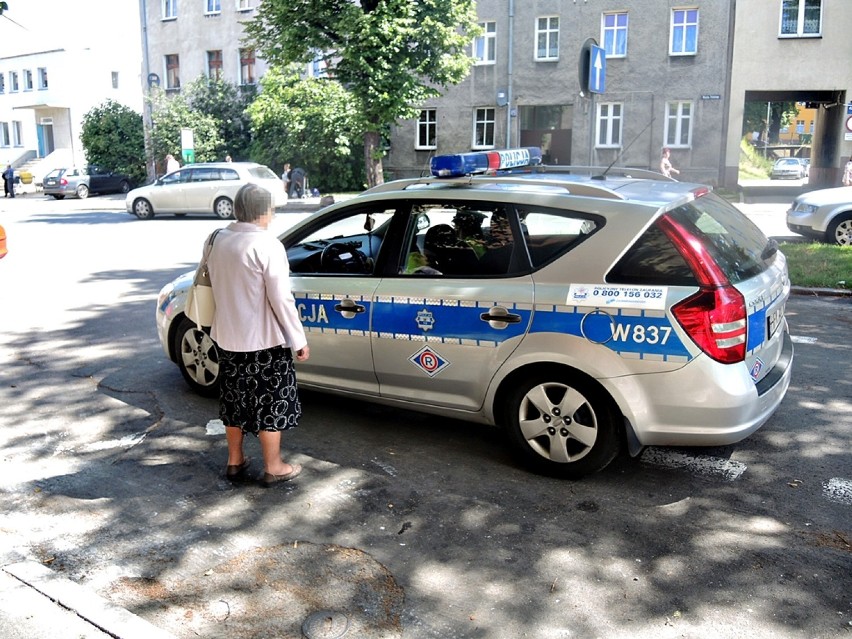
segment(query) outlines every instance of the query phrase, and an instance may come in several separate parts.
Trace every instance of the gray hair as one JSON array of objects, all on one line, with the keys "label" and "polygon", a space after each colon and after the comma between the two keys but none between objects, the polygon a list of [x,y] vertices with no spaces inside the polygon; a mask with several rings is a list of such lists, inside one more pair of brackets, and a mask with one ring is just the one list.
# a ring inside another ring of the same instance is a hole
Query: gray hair
[{"label": "gray hair", "polygon": [[236,195],[234,203],[234,213],[237,220],[241,222],[248,222],[253,223],[268,213],[272,207],[272,201],[271,194],[265,189],[253,183],[249,183],[240,188]]}]

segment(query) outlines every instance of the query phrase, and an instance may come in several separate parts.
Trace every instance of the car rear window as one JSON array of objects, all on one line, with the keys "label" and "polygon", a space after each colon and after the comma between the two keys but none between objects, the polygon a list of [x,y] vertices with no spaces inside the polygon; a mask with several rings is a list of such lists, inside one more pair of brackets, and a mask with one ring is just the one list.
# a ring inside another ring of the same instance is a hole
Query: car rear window
[{"label": "car rear window", "polygon": [[[696,239],[701,242],[731,283],[735,284],[762,273],[774,259],[775,245],[746,217],[737,209],[715,194],[708,194],[679,207],[666,214],[682,226]],[[655,224],[648,229],[610,272],[607,281],[615,283],[637,283],[679,285],[698,285],[689,266],[670,240]]]},{"label": "car rear window", "polygon": [[260,179],[278,179],[278,176],[274,173],[268,167],[264,166],[258,166],[249,168],[249,173],[254,177]]}]

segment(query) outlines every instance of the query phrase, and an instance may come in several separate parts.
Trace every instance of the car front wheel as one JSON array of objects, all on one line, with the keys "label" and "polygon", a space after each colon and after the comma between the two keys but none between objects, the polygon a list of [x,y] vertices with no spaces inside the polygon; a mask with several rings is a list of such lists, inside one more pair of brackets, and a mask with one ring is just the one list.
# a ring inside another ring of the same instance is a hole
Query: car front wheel
[{"label": "car front wheel", "polygon": [[79,184],[76,189],[76,194],[78,198],[82,199],[86,199],[89,194],[89,187],[83,184]]},{"label": "car front wheel", "polygon": [[144,220],[151,219],[154,217],[154,211],[149,201],[143,198],[139,198],[133,202],[133,211],[137,218]]},{"label": "car front wheel", "polygon": [[829,226],[827,230],[826,237],[827,242],[842,246],[852,246],[852,213],[848,213],[837,217]]},{"label": "car front wheel", "polygon": [[221,197],[214,202],[214,213],[221,219],[231,219],[234,214],[233,204],[231,200],[225,197]]},{"label": "car front wheel", "polygon": [[613,460],[620,450],[622,437],[617,413],[611,400],[592,382],[575,373],[555,370],[536,374],[516,386],[507,399],[504,424],[514,449],[524,464],[539,473],[559,477],[576,478],[601,470]]},{"label": "car front wheel", "polygon": [[126,180],[122,180],[119,188],[120,192],[124,194],[128,193],[130,189],[130,185],[128,181]]},{"label": "car front wheel", "polygon": [[187,317],[182,317],[174,337],[173,349],[177,356],[177,364],[185,380],[192,390],[203,397],[218,397],[219,389],[219,355],[215,344],[207,332],[199,331],[195,323]]}]

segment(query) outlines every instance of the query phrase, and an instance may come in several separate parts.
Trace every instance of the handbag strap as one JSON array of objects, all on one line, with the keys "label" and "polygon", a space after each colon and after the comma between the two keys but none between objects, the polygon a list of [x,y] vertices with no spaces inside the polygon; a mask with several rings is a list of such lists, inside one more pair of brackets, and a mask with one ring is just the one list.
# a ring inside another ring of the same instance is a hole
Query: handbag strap
[{"label": "handbag strap", "polygon": [[206,271],[209,257],[212,250],[213,244],[217,235],[222,229],[218,229],[212,233],[207,243],[206,242],[201,262],[199,264],[194,279],[194,283],[197,283],[199,273]]}]

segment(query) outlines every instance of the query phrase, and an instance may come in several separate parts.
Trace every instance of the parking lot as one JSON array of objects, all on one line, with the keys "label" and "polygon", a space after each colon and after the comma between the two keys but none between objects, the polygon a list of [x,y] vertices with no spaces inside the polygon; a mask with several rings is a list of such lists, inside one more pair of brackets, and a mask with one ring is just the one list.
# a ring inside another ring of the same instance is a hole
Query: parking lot
[{"label": "parking lot", "polygon": [[[31,197],[4,203],[0,221],[7,230],[10,254],[0,263],[1,400],[8,423],[2,434],[3,564],[28,559],[37,561],[177,636],[301,637],[301,625],[314,611],[338,611],[349,623],[348,637],[448,638],[679,637],[844,637],[852,635],[852,385],[848,372],[852,298],[794,295],[786,310],[796,346],[793,381],[782,407],[759,432],[737,445],[710,449],[646,449],[639,458],[622,457],[602,473],[572,483],[533,475],[515,464],[499,434],[487,428],[308,393],[302,425],[284,438],[286,453],[306,467],[298,481],[281,489],[235,488],[222,479],[226,444],[215,422],[217,402],[194,396],[158,346],[153,303],[162,284],[195,265],[205,236],[223,223],[215,218],[138,220],[124,212],[122,197],[112,196],[56,202]],[[783,202],[740,205],[770,236],[787,237]],[[302,215],[284,208],[274,222],[279,231]]]}]

